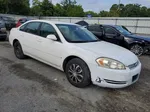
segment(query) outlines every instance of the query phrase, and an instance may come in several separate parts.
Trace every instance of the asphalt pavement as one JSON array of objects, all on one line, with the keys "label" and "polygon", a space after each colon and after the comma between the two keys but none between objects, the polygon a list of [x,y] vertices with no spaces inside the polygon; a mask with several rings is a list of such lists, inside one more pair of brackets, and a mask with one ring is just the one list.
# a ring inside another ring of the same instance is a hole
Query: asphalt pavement
[{"label": "asphalt pavement", "polygon": [[141,56],[140,59],[142,63],[142,72],[139,81],[133,85],[126,88],[120,89],[113,89],[103,88],[96,86],[92,85],[86,88],[80,89],[73,86],[68,82],[64,73],[52,67],[30,58],[24,60],[20,60],[16,58],[14,54],[13,49],[8,42],[0,42],[0,112],[150,112],[150,56]]}]

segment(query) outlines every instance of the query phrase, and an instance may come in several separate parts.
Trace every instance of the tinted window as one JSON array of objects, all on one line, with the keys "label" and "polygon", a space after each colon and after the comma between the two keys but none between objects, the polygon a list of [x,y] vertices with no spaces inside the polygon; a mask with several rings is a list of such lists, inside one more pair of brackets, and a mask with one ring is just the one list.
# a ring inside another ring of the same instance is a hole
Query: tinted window
[{"label": "tinted window", "polygon": [[116,32],[113,28],[105,26],[104,29],[106,34],[116,34]]},{"label": "tinted window", "polygon": [[25,28],[25,32],[27,32],[33,34],[38,35],[38,31],[40,24],[39,22],[30,22],[32,23],[28,23],[27,27]]},{"label": "tinted window", "polygon": [[121,33],[125,35],[130,35],[131,34],[125,26],[124,28],[121,26],[115,26],[116,29]]},{"label": "tinted window", "polygon": [[54,34],[57,38],[58,36],[55,30],[52,25],[45,23],[43,23],[40,30],[40,36],[45,37],[46,37],[51,34]]},{"label": "tinted window", "polygon": [[94,29],[94,26],[88,26],[88,30],[93,31],[94,31],[95,27]]},{"label": "tinted window", "polygon": [[26,24],[20,27],[20,31],[24,31],[26,26]]},{"label": "tinted window", "polygon": [[102,32],[102,28],[101,30],[100,26],[95,26],[95,31],[98,32]]},{"label": "tinted window", "polygon": [[100,32],[102,32],[102,30],[99,25],[94,25],[96,26],[90,26],[87,28],[91,31]]}]

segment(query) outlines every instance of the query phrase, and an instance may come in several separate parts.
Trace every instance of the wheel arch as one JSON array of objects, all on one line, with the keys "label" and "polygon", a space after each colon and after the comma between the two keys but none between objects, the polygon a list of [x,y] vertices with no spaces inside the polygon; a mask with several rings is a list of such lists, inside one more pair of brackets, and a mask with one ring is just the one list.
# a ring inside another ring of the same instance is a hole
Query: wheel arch
[{"label": "wheel arch", "polygon": [[132,42],[131,44],[130,42],[130,47],[137,44],[143,47],[145,46],[145,43],[143,42]]},{"label": "wheel arch", "polygon": [[14,47],[14,43],[18,41],[19,43],[18,39],[14,39],[12,44]]},{"label": "wheel arch", "polygon": [[63,65],[62,65],[64,72],[65,70],[65,68],[68,62],[73,59],[76,58],[78,58],[85,62],[89,70],[90,70],[88,65],[85,60],[77,56],[73,55],[66,57],[63,62]]}]

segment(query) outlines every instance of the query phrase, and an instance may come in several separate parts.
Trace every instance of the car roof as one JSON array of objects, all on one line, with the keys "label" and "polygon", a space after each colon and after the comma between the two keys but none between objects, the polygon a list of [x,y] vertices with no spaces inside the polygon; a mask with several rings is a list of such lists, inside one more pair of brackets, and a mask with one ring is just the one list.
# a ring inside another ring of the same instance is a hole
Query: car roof
[{"label": "car roof", "polygon": [[19,20],[25,19],[26,20],[33,20],[30,18],[20,18]]},{"label": "car roof", "polygon": [[11,18],[13,18],[8,16],[3,15],[0,15],[0,17]]},{"label": "car roof", "polygon": [[102,26],[111,26],[112,27],[121,26],[123,25],[112,25],[100,24],[93,24],[88,26],[99,26],[97,25]]},{"label": "car roof", "polygon": [[[62,22],[55,21],[45,20],[31,20],[28,22],[44,22],[52,24],[66,24],[71,25],[75,25],[77,24],[72,23]],[[77,25],[77,26],[78,26],[79,25]]]}]

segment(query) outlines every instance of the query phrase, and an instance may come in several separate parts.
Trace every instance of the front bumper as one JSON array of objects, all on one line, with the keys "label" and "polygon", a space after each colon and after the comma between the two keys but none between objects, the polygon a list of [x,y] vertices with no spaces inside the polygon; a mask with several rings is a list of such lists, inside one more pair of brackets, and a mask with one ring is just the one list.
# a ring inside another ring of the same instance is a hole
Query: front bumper
[{"label": "front bumper", "polygon": [[139,64],[136,68],[132,69],[127,68],[126,70],[116,70],[104,68],[94,65],[89,65],[90,71],[91,69],[91,77],[93,84],[97,85],[101,87],[116,88],[123,88],[128,86],[136,82],[139,78],[141,70],[141,63],[139,63]]},{"label": "front bumper", "polygon": [[3,33],[2,35],[0,32],[0,39],[6,39],[7,37],[7,33]]},{"label": "front bumper", "polygon": [[146,45],[148,46],[144,47],[145,53],[150,53],[150,45]]}]

